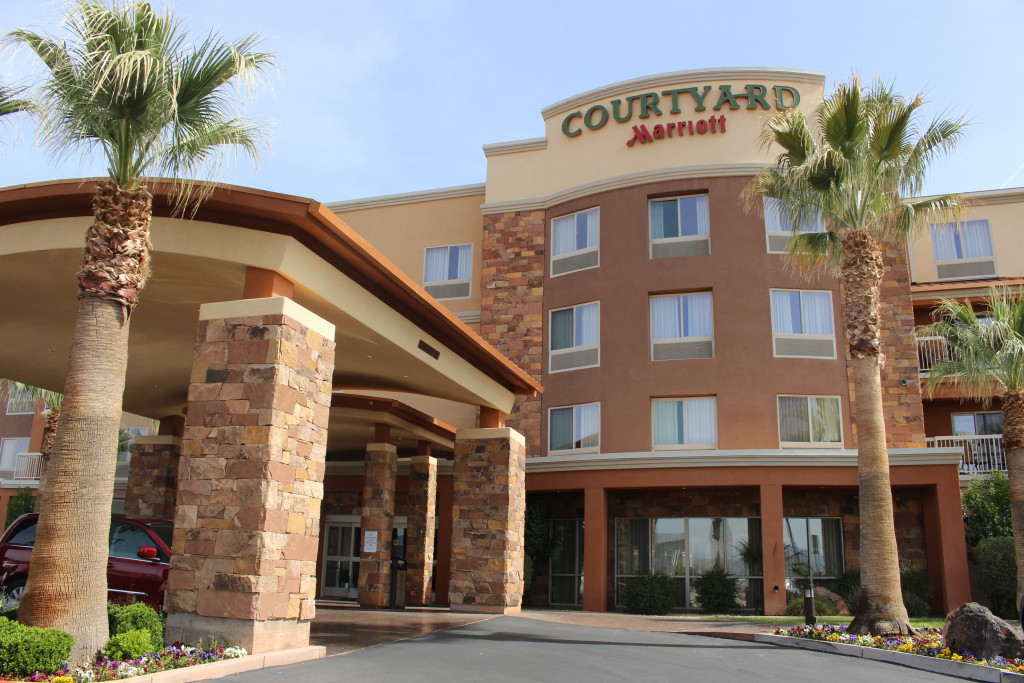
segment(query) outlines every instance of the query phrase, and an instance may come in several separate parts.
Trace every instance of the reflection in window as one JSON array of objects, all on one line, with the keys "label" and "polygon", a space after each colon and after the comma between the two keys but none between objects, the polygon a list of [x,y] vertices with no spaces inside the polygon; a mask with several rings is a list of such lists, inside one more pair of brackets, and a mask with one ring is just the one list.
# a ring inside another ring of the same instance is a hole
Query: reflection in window
[{"label": "reflection in window", "polygon": [[784,539],[786,559],[786,581],[787,591],[797,593],[808,587],[825,586],[831,590],[835,590],[835,581],[845,569],[843,557],[842,522],[840,518],[809,518],[787,517],[784,521]]}]

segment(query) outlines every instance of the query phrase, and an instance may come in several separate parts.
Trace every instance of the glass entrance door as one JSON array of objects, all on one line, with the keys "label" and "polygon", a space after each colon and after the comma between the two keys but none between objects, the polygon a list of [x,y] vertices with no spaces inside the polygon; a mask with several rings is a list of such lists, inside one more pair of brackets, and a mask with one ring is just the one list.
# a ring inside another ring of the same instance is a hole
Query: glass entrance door
[{"label": "glass entrance door", "polygon": [[329,521],[326,526],[326,537],[321,592],[323,596],[350,598],[356,598],[357,594],[360,554],[360,538],[359,517],[355,517],[351,520],[341,521]]}]

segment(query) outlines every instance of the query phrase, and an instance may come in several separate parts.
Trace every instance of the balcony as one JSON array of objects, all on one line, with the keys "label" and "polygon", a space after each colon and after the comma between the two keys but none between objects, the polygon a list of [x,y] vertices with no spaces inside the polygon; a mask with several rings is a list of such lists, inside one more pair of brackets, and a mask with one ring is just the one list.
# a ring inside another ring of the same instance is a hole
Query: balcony
[{"label": "balcony", "polygon": [[1001,470],[1005,472],[1007,467],[1002,435],[966,435],[930,437],[925,440],[928,447],[961,447],[964,452],[961,463],[960,470],[962,474],[973,475],[983,475],[995,470]]},{"label": "balcony", "polygon": [[948,346],[942,337],[936,336],[926,336],[922,337],[917,337],[917,342],[919,359],[920,375],[923,378],[928,377],[931,368],[938,362],[949,358],[949,350]]},{"label": "balcony", "polygon": [[[38,481],[41,474],[41,453],[21,453],[16,456],[15,461],[7,466],[0,465],[0,480],[11,481]],[[115,486],[122,485],[127,482],[130,465],[131,453],[126,451],[118,454],[115,472]]]}]

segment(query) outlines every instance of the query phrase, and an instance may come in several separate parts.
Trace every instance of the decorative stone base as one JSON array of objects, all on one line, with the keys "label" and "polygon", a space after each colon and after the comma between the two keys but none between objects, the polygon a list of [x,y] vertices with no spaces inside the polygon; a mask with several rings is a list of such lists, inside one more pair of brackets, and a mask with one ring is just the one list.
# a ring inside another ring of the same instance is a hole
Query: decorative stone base
[{"label": "decorative stone base", "polygon": [[360,562],[358,582],[358,604],[363,607],[380,608],[390,606],[392,552],[392,541],[397,463],[397,448],[389,443],[372,443],[367,445],[364,490],[362,501],[361,530],[364,547],[369,534],[377,534],[376,548],[375,552],[365,552],[360,547]]},{"label": "decorative stone base", "polygon": [[310,622],[296,619],[273,620],[229,619],[182,613],[170,613],[167,617],[165,632],[165,642],[180,642],[193,645],[201,639],[206,642],[215,637],[221,645],[243,647],[251,654],[308,646]]},{"label": "decorative stone base", "polygon": [[456,436],[453,473],[454,481],[452,559],[449,598],[451,611],[468,611],[498,614],[511,614],[519,611],[522,603],[524,556],[525,482],[525,437],[511,428],[461,429]]}]

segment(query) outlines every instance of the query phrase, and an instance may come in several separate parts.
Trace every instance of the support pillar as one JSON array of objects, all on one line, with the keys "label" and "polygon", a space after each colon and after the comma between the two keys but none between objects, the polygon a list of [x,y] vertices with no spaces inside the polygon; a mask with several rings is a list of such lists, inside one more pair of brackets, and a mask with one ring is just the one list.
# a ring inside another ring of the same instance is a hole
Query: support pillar
[{"label": "support pillar", "polygon": [[367,445],[365,460],[365,472],[361,519],[362,545],[360,549],[360,565],[358,581],[358,604],[363,607],[381,608],[390,606],[392,541],[397,465],[397,447],[388,443],[373,443]]},{"label": "support pillar", "polygon": [[762,561],[764,600],[764,611],[766,615],[781,615],[785,613],[786,602],[785,567],[785,544],[783,534],[784,515],[782,486],[778,484],[760,484],[760,495],[762,543]]},{"label": "support pillar", "polygon": [[174,518],[182,440],[176,436],[157,436],[141,436],[133,438],[124,506],[124,513],[128,515]]},{"label": "support pillar", "polygon": [[456,435],[453,475],[454,483],[452,557],[452,569],[449,590],[450,607],[452,611],[511,614],[520,612],[523,591],[525,494],[525,438],[511,428],[461,429]]},{"label": "support pillar", "polygon": [[408,513],[406,557],[406,604],[412,606],[425,606],[431,603],[431,578],[433,573],[437,486],[437,459],[428,455],[419,455],[411,458],[408,503]]},{"label": "support pillar", "polygon": [[928,572],[934,578],[933,609],[943,615],[972,600],[968,572],[966,542],[964,533],[958,469],[950,465],[948,476],[937,482],[936,486],[926,491],[924,499],[924,526]]},{"label": "support pillar", "polygon": [[194,642],[216,636],[256,653],[308,645],[310,620],[314,617],[315,580],[331,382],[334,364],[334,326],[286,298],[269,298],[202,305],[201,309],[180,465],[172,560],[165,600],[167,641]]},{"label": "support pillar", "polygon": [[435,589],[435,603],[439,606],[449,606],[449,593],[452,563],[453,507],[453,476],[446,476],[438,479],[437,492],[437,559],[434,581]]},{"label": "support pillar", "polygon": [[587,611],[605,612],[608,607],[608,559],[609,555],[608,538],[607,493],[604,488],[586,488],[584,494],[584,582],[583,609]]}]

